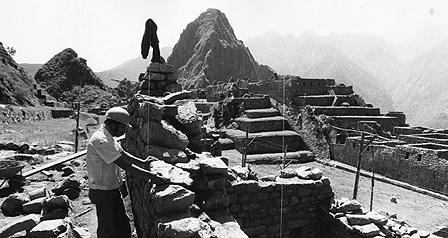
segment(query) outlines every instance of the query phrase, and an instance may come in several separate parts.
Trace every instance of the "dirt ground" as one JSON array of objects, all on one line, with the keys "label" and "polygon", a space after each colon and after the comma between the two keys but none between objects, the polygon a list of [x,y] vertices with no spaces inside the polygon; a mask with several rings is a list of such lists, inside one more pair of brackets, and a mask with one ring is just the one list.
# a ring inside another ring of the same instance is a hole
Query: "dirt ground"
[{"label": "dirt ground", "polygon": [[[417,228],[434,232],[439,230],[448,224],[448,202],[392,185],[378,181],[375,183],[373,208],[377,211],[390,214],[397,214],[398,218]],[[45,121],[20,123],[13,125],[0,125],[0,142],[25,142],[51,146],[55,141],[73,139],[69,132],[75,127],[75,119],[53,119]],[[94,238],[96,238],[96,231],[97,221],[94,206],[88,198],[88,191],[84,178],[80,197],[72,201],[72,216],[76,225],[87,228]],[[322,169],[324,176],[329,177],[336,197],[352,197],[355,174],[332,167],[323,165],[315,162],[305,164]],[[60,171],[50,170],[54,177],[50,178],[40,173],[28,178],[28,184],[23,188],[25,192],[44,186],[51,189],[56,183],[62,179]],[[370,205],[370,179],[361,177],[358,195],[358,199],[366,208]],[[281,166],[275,165],[250,165],[260,176],[271,174],[278,174]],[[235,150],[224,151],[224,156],[229,157],[231,166],[241,164],[241,154]],[[78,175],[82,178],[86,176],[85,158],[81,157],[77,159],[80,163],[78,167],[73,167]],[[0,190],[0,205],[11,192],[5,185]],[[20,217],[4,217],[0,212],[0,227]],[[132,221],[132,214],[128,195],[125,199],[125,204]],[[44,163],[56,159],[57,155],[44,158]],[[302,165],[293,164],[288,168],[295,168]],[[393,203],[389,200],[395,196],[397,203]],[[81,120],[82,128],[87,122]],[[33,168],[29,165],[25,170]],[[91,134],[96,128],[91,128]]]}]

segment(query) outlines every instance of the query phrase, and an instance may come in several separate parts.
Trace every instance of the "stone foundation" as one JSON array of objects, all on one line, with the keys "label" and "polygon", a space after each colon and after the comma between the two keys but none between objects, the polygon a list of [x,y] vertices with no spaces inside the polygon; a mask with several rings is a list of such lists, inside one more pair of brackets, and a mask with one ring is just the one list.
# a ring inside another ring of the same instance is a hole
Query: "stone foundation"
[{"label": "stone foundation", "polygon": [[[328,213],[330,202],[333,196],[332,190],[328,178],[323,178],[319,180],[304,180],[296,178],[284,179],[277,178],[276,182],[241,181],[232,183],[229,193],[231,205],[230,210],[246,234],[252,238],[264,237],[268,238],[275,237],[280,237],[280,227],[282,227],[282,237],[297,237],[308,238],[319,237],[318,232],[321,227],[320,217],[320,213]],[[283,200],[281,197],[283,191]]]}]

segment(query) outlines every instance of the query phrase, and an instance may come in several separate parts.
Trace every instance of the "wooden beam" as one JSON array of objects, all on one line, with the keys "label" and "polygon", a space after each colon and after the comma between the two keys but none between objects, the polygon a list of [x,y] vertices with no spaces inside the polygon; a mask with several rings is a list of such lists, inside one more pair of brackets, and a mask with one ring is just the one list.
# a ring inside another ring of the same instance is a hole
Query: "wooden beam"
[{"label": "wooden beam", "polygon": [[57,165],[80,157],[86,155],[87,151],[88,150],[84,150],[79,152],[56,160],[49,163],[47,163],[39,167],[28,171],[23,173],[22,175],[23,177],[27,177],[35,174],[48,169]]}]

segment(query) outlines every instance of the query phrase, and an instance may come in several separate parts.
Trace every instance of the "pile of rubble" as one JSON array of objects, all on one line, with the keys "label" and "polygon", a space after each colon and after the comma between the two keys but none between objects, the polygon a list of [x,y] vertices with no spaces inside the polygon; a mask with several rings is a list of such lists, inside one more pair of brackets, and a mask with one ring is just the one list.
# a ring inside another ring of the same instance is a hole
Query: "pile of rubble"
[{"label": "pile of rubble", "polygon": [[9,143],[0,143],[0,150],[7,150],[14,151],[25,154],[31,154],[48,155],[52,155],[56,153],[57,151],[55,148],[42,146],[32,145],[26,144],[28,143],[23,143],[19,144],[11,142],[7,142]]},{"label": "pile of rubble", "polygon": [[[74,197],[69,197],[65,195],[56,195],[61,194],[70,189],[73,189],[73,183],[70,188],[60,186],[60,184],[53,190],[54,194],[52,194],[45,188],[40,188],[27,193],[16,193],[9,196],[5,199],[1,206],[2,213],[6,216],[14,216],[25,215],[20,218],[0,229],[0,238],[13,236],[16,237],[30,237],[34,238],[63,237],[78,237],[85,238],[90,237],[89,232],[83,228],[74,226],[72,220],[72,211],[70,198],[74,200]],[[78,188],[79,190],[79,181]]]},{"label": "pile of rubble", "polygon": [[374,211],[366,211],[357,200],[350,200],[346,198],[343,198],[339,200],[335,200],[329,213],[330,217],[329,219],[340,229],[333,230],[336,234],[341,235],[341,233],[346,233],[345,237],[384,237],[391,238],[395,237],[410,238],[425,238],[427,237],[434,238],[438,237],[426,231],[418,230],[410,226],[403,221],[399,220],[394,216],[387,217]]}]

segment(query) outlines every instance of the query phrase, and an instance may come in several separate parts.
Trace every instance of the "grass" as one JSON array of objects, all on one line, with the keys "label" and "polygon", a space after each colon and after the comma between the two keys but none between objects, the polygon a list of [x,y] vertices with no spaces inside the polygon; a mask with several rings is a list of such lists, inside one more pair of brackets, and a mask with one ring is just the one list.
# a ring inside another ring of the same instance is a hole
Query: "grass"
[{"label": "grass", "polygon": [[[55,142],[64,140],[67,141],[74,141],[74,135],[70,132],[76,128],[76,123],[75,119],[65,118],[55,119],[40,121],[23,122],[15,124],[4,124],[0,125],[0,143],[6,143],[11,142],[19,144],[23,143],[34,144],[41,146],[51,146],[55,145]],[[84,129],[86,124],[91,121],[87,119],[81,119],[79,126]],[[92,131],[93,127],[89,127],[90,131]]]}]

